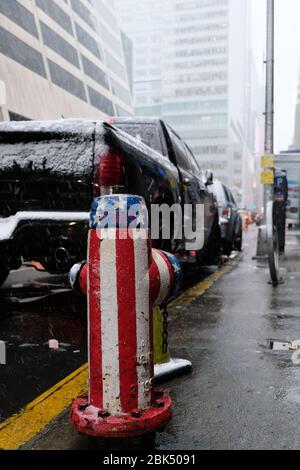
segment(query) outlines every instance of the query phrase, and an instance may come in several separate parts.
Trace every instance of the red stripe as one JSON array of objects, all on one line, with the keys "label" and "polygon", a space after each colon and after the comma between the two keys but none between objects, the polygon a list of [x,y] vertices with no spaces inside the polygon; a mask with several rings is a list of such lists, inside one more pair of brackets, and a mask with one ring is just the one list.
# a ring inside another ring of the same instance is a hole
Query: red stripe
[{"label": "red stripe", "polygon": [[138,407],[138,385],[136,365],[137,355],[137,339],[136,316],[135,279],[134,246],[134,240],[128,235],[126,239],[117,239],[116,247],[117,285],[118,307],[119,354],[120,380],[120,399],[122,411],[127,413]]},{"label": "red stripe", "polygon": [[[149,274],[150,280],[150,301],[153,305],[155,302],[158,297],[160,290],[160,273],[157,264],[152,257]],[[159,251],[157,250],[153,250],[153,252],[155,251],[158,255],[159,256]]]},{"label": "red stripe", "polygon": [[96,407],[103,408],[103,395],[102,372],[102,352],[101,329],[100,291],[100,241],[96,230],[90,230],[89,235],[88,271],[89,281],[89,296],[88,300],[89,304],[89,354],[90,382],[89,386],[90,394],[90,403]]}]

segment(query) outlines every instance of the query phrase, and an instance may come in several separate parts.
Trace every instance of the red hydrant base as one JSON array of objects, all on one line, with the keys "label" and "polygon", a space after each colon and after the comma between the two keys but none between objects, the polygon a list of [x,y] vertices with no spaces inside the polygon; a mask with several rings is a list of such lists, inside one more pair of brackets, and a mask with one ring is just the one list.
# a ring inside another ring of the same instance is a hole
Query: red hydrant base
[{"label": "red hydrant base", "polygon": [[102,438],[118,438],[135,437],[151,433],[158,431],[166,426],[170,420],[172,415],[172,402],[170,396],[164,395],[155,402],[155,406],[144,412],[139,413],[138,410],[123,416],[112,416],[103,410],[98,409],[89,405],[87,396],[76,399],[73,403],[71,411],[71,420],[73,425],[78,432],[90,436]]}]

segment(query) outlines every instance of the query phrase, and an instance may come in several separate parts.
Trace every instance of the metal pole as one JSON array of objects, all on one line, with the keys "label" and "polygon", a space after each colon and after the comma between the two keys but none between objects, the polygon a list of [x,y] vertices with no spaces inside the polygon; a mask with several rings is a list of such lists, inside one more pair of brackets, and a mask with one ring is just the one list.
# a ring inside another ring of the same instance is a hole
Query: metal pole
[{"label": "metal pole", "polygon": [[278,234],[274,218],[274,179],[275,175],[274,160],[274,66],[274,0],[267,0],[267,47],[266,70],[266,100],[265,123],[265,155],[270,158],[265,158],[264,178],[266,183],[264,187],[264,224],[259,233],[258,242],[258,254],[267,257],[269,266],[271,279],[270,283],[274,286],[276,286],[283,281],[280,278],[280,270],[279,259],[280,255],[279,250]]},{"label": "metal pole", "polygon": [[[274,151],[274,0],[267,0],[267,46],[266,69],[266,92],[265,115],[265,155],[273,155]],[[273,199],[274,188],[273,185],[265,185],[264,194],[264,221],[266,222],[267,203]]]},{"label": "metal pole", "polygon": [[[274,0],[267,0],[267,54],[265,63],[266,65],[266,78],[265,101],[265,155],[273,155],[274,149],[274,70]],[[257,248],[257,258],[268,258],[267,230],[267,208],[268,202],[273,200],[273,193],[274,191],[273,184],[264,185],[264,212],[263,223],[259,230]]]}]

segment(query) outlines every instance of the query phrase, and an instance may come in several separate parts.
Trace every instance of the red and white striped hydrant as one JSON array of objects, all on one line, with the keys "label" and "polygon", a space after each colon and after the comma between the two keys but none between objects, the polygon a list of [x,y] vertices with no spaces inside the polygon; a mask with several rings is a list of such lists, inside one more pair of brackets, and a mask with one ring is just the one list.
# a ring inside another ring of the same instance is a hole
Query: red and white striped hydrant
[{"label": "red and white striped hydrant", "polygon": [[148,216],[144,201],[141,197],[122,195],[98,197],[93,203],[88,241],[88,258],[86,264],[76,265],[70,272],[70,282],[88,296],[89,395],[75,400],[72,406],[71,417],[74,427],[81,433],[91,436],[107,438],[117,437],[121,438],[137,436],[158,431],[170,421],[172,410],[171,398],[162,391],[154,388],[152,309],[174,295],[181,282],[181,267],[174,256],[151,248],[150,230],[143,224]]}]

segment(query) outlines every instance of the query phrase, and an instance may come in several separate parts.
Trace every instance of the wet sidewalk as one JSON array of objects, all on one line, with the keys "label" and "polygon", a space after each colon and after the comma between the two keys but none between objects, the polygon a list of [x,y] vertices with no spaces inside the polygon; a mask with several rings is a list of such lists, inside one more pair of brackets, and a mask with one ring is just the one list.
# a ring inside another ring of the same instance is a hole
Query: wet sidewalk
[{"label": "wet sidewalk", "polygon": [[[193,300],[191,304],[175,305],[170,314],[170,345],[178,345],[173,350],[174,356],[190,359],[193,364],[193,373],[183,378],[176,379],[166,385],[174,400],[174,417],[165,432],[157,435],[157,446],[161,449],[298,449],[300,444],[300,367],[293,364],[291,351],[275,351],[270,349],[270,340],[287,341],[300,340],[300,234],[288,234],[287,254],[282,262],[282,272],[285,282],[277,288],[268,285],[268,271],[266,266],[258,267],[256,261],[252,260],[256,247],[256,229],[252,228],[246,238],[243,257],[233,270],[228,273],[200,298]],[[64,415],[37,439],[25,447],[35,449],[83,449],[87,447],[86,439],[71,429],[68,415]]]}]

